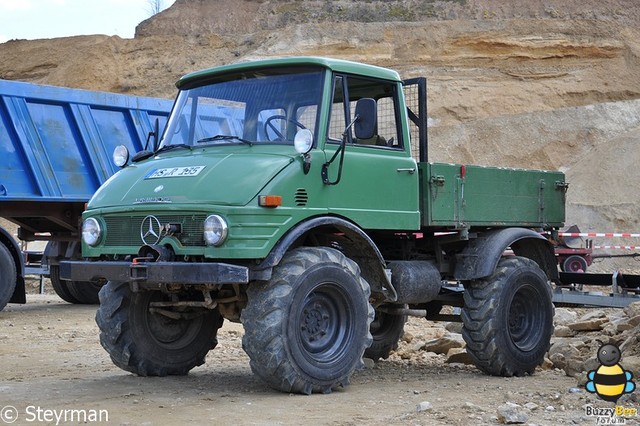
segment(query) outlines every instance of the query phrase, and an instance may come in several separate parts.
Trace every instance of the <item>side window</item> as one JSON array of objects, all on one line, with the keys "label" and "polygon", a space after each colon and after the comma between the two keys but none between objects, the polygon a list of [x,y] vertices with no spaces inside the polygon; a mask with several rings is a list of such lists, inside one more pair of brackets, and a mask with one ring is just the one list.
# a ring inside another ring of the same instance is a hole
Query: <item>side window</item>
[{"label": "side window", "polygon": [[377,99],[378,125],[378,134],[385,139],[386,146],[397,148],[402,148],[400,145],[400,140],[398,137],[395,106],[394,98],[391,96]]},{"label": "side window", "polygon": [[[355,116],[355,109],[358,98],[371,98],[375,100],[377,105],[377,126],[373,138],[362,140],[357,140],[351,128],[351,139],[354,144],[402,149],[402,142],[398,137],[396,102],[397,92],[394,84],[381,81],[347,76],[339,76],[335,78],[334,93],[328,136],[330,142],[340,142],[342,133],[347,125]],[[344,101],[345,97],[343,86],[344,78],[347,82],[347,95],[349,99],[348,108]],[[345,119],[348,110],[349,116],[348,122]]]},{"label": "side window", "polygon": [[343,79],[341,76],[337,76],[334,80],[334,92],[331,110],[328,134],[329,141],[336,142],[340,142],[342,138],[342,134],[346,126],[345,117],[345,111],[343,87]]}]

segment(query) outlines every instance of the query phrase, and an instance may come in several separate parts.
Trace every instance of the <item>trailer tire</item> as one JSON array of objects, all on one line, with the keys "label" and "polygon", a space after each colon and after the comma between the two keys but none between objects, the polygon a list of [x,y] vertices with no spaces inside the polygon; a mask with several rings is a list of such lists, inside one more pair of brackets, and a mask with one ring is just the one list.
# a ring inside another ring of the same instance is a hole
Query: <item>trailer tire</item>
[{"label": "trailer tire", "polygon": [[588,263],[586,259],[581,256],[575,255],[571,255],[565,259],[562,263],[562,268],[561,268],[563,272],[587,272]]},{"label": "trailer tire", "polygon": [[16,266],[9,250],[0,242],[0,311],[4,308],[11,299],[16,287],[16,281],[17,275]]},{"label": "trailer tire", "polygon": [[201,315],[187,319],[172,319],[158,313],[149,312],[149,304],[153,301],[167,300],[160,291],[152,291],[132,292],[128,283],[108,282],[100,291],[100,305],[96,314],[96,321],[100,329],[100,342],[111,358],[115,365],[125,370],[141,376],[185,375],[193,368],[203,364],[207,353],[217,345],[217,331],[223,323],[223,319],[217,310],[201,310]]},{"label": "trailer tire", "polygon": [[363,367],[362,355],[372,341],[369,329],[375,313],[369,302],[370,287],[361,275],[359,266],[339,251],[329,247],[301,247],[288,252],[274,271],[271,280],[267,282],[254,282],[247,288],[248,302],[242,313],[241,319],[245,329],[243,348],[249,357],[252,371],[272,387],[281,391],[308,394],[315,392],[330,393],[334,387],[348,385],[349,378],[356,369]]},{"label": "trailer tire", "polygon": [[68,289],[71,295],[78,301],[74,303],[85,304],[99,304],[99,292],[103,285],[92,282],[76,281],[67,281],[68,285]]},{"label": "trailer tire", "polygon": [[75,304],[80,303],[78,299],[72,294],[69,288],[69,281],[59,279],[59,265],[50,265],[49,270],[49,275],[52,286],[57,295],[65,301],[69,303]]},{"label": "trailer tire", "polygon": [[490,375],[510,377],[532,374],[537,366],[541,364],[550,345],[550,339],[553,332],[553,322],[554,310],[550,285],[546,276],[539,266],[532,260],[520,256],[501,259],[492,277],[465,284],[464,305],[462,310],[463,330],[463,337],[467,344],[467,351],[479,369]]},{"label": "trailer tire", "polygon": [[[380,359],[387,359],[392,351],[397,349],[399,340],[404,335],[404,326],[407,320],[407,315],[392,315],[382,311],[376,310],[374,319],[370,327],[373,340],[371,346],[365,350],[364,357],[376,361]],[[396,305],[396,307],[403,307],[403,305]]]}]

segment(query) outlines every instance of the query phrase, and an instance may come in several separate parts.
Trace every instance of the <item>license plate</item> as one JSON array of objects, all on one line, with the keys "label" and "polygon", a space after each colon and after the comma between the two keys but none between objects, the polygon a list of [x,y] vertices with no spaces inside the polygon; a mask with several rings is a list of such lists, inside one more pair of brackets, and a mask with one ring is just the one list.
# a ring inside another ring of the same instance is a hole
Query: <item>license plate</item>
[{"label": "license plate", "polygon": [[206,166],[189,166],[187,167],[179,167],[167,168],[155,169],[145,176],[145,179],[163,178],[174,177],[190,177],[197,176]]}]

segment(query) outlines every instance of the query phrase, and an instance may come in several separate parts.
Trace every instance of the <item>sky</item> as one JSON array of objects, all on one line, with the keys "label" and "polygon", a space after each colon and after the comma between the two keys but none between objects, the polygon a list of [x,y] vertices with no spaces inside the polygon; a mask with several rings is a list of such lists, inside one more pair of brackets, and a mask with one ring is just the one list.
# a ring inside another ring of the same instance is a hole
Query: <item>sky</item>
[{"label": "sky", "polygon": [[[103,34],[108,35],[117,35],[123,38],[133,38],[136,26],[142,21],[152,16],[152,6],[156,0],[0,0],[0,44],[12,39],[29,39],[54,38],[81,35]],[[166,8],[172,5],[176,0],[159,0],[161,5]]]}]

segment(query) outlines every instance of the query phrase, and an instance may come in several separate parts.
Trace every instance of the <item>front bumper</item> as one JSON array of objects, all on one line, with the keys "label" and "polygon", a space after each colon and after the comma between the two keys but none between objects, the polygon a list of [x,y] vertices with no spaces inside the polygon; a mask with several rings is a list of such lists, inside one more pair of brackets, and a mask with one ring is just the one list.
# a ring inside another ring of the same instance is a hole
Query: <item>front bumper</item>
[{"label": "front bumper", "polygon": [[243,266],[221,263],[152,262],[136,263],[124,261],[61,261],[60,266],[60,278],[64,280],[81,281],[98,281],[102,280],[122,282],[132,282],[156,284],[184,284],[188,285],[207,284],[247,284],[249,280],[249,268]]}]

